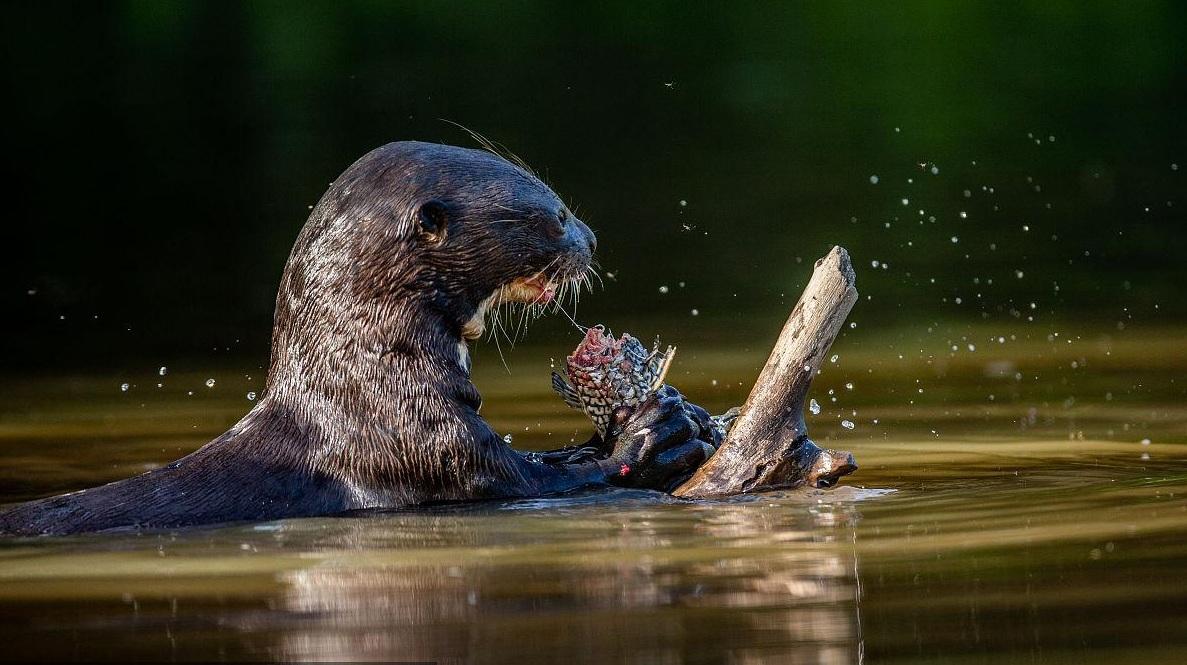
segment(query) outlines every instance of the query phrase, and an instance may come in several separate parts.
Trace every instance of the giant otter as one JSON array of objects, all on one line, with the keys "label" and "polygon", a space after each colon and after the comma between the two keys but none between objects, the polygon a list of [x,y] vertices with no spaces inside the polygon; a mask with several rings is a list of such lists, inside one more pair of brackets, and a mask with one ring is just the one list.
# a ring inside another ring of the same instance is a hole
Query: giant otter
[{"label": "giant otter", "polygon": [[599,483],[664,488],[690,474],[712,449],[697,437],[709,437],[707,415],[668,386],[631,413],[616,414],[617,434],[574,453],[522,454],[509,447],[479,415],[480,396],[471,381],[467,341],[482,334],[485,314],[505,302],[546,302],[561,284],[578,281],[590,267],[595,235],[532,173],[491,152],[416,142],[397,142],[370,151],[335,180],[312,211],[288,259],[277,295],[269,373],[260,401],[236,425],[195,452],[160,469],[103,486],[17,505],[0,513],[0,532],[15,534],[61,534],[127,527],[166,528],[223,522],[337,514],[360,509],[393,508],[435,502],[541,495]]}]

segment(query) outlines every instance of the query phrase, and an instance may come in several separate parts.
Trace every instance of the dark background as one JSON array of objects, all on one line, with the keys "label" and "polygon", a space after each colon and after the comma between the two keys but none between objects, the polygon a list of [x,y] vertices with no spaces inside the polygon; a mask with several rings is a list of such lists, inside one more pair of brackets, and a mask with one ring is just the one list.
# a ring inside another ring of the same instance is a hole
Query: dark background
[{"label": "dark background", "polygon": [[581,9],[554,2],[394,3],[377,2],[27,3],[5,5],[3,23],[5,231],[3,355],[9,367],[111,362],[156,354],[260,353],[266,348],[276,285],[291,243],[325,186],[362,153],[385,142],[407,138],[475,146],[453,120],[502,143],[533,165],[599,234],[601,264],[616,277],[582,302],[582,320],[687,322],[687,336],[705,338],[745,329],[752,315],[785,312],[814,260],[836,242],[850,248],[859,269],[859,320],[886,327],[956,320],[1057,325],[1164,325],[1187,318],[1183,301],[1187,72],[1187,3],[1041,2],[1018,3],[602,3]]}]

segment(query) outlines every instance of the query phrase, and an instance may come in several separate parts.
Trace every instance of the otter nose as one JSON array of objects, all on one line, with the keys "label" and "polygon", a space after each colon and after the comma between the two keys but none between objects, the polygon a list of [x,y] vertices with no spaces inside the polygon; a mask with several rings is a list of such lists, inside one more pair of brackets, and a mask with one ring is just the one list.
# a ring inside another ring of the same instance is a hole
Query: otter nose
[{"label": "otter nose", "polygon": [[597,244],[597,240],[595,235],[591,229],[583,222],[579,219],[573,216],[572,221],[574,228],[574,233],[576,242],[585,244],[591,256],[594,254]]}]

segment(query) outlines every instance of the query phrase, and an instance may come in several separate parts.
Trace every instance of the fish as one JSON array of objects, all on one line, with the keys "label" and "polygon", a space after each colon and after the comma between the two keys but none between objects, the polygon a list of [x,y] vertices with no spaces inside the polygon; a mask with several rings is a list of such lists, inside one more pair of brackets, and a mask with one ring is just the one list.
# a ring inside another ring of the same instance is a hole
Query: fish
[{"label": "fish", "polygon": [[637,338],[625,333],[615,340],[602,324],[587,329],[583,339],[565,361],[563,374],[554,370],[551,377],[553,388],[569,407],[581,410],[591,419],[599,436],[606,440],[614,413],[620,407],[638,407],[662,386],[675,354],[675,347],[669,346],[661,352],[658,336],[650,352]]}]

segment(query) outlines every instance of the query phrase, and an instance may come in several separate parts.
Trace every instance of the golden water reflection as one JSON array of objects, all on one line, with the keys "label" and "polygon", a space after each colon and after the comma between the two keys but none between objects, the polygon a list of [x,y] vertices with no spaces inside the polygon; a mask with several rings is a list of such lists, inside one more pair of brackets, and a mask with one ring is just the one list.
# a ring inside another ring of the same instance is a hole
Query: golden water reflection
[{"label": "golden water reflection", "polygon": [[[704,516],[663,505],[623,512],[595,505],[569,509],[559,500],[561,514],[540,521],[539,516],[473,515],[392,515],[345,525],[319,543],[340,552],[373,551],[365,563],[354,558],[284,573],[283,611],[300,619],[300,630],[285,634],[274,656],[287,660],[439,660],[443,662],[492,662],[513,656],[528,662],[548,662],[567,652],[583,663],[613,661],[688,662],[704,651],[722,652],[721,634],[729,634],[729,652],[744,662],[854,662],[859,647],[854,556],[853,543],[837,538],[856,515],[852,506],[790,514],[749,504],[717,506]],[[410,548],[424,552],[443,547],[449,552],[464,547],[466,559],[404,565],[401,554]],[[399,549],[374,553],[385,531]],[[440,533],[459,536],[442,544]],[[536,501],[532,511],[550,510]]]}]

